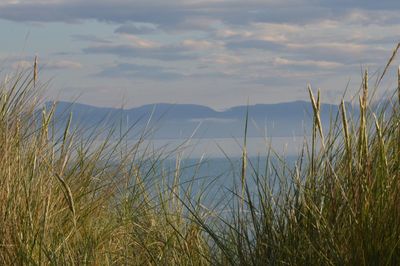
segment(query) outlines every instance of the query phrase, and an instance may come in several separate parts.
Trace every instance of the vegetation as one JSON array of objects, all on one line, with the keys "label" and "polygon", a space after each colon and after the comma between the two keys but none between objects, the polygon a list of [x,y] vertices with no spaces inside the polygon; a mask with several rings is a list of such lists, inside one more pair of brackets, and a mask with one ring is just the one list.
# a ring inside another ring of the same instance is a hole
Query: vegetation
[{"label": "vegetation", "polygon": [[[243,148],[241,174],[231,191],[232,197],[228,205],[218,211],[214,208],[205,208],[202,202],[202,191],[193,194],[191,185],[181,186],[179,160],[175,170],[170,173],[161,171],[163,154],[149,149],[143,144],[147,131],[130,147],[125,144],[123,131],[119,140],[114,142],[115,129],[110,130],[108,136],[98,144],[95,132],[88,138],[82,139],[78,129],[70,127],[71,116],[61,132],[57,131],[54,107],[39,111],[37,68],[36,62],[33,73],[18,74],[3,83],[0,94],[0,264],[5,265],[225,265],[305,264],[339,265],[400,264],[400,72],[398,92],[382,106],[371,105],[368,72],[364,75],[357,116],[349,113],[343,101],[340,106],[340,112],[332,117],[331,126],[328,132],[324,132],[319,116],[320,94],[315,97],[309,88],[310,97],[314,112],[311,140],[304,148],[293,168],[277,155],[268,151],[279,160],[269,160],[265,170],[258,169],[247,157],[245,141]],[[387,70],[397,51],[397,47],[383,73]],[[382,76],[375,85],[379,86]]]}]

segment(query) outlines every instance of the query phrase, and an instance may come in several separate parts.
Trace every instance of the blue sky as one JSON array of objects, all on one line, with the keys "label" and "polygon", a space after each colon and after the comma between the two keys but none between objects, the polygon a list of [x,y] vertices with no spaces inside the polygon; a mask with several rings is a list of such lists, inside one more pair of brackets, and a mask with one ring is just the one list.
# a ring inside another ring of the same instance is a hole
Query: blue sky
[{"label": "blue sky", "polygon": [[[282,102],[307,98],[306,87],[309,82],[315,88],[320,88],[325,102],[337,102],[349,82],[349,96],[359,88],[361,68],[368,67],[372,73],[382,69],[400,37],[400,1],[344,0],[329,1],[317,0],[249,0],[245,1],[229,0],[141,0],[137,1],[73,0],[2,0],[0,4],[0,65],[2,75],[31,65],[35,54],[39,56],[42,81],[52,80],[46,97],[64,100],[78,99],[77,101],[100,106],[135,106],[159,102],[203,104],[219,109],[246,104],[248,98],[251,104]],[[385,82],[386,88],[392,88],[396,82],[394,78]]]}]

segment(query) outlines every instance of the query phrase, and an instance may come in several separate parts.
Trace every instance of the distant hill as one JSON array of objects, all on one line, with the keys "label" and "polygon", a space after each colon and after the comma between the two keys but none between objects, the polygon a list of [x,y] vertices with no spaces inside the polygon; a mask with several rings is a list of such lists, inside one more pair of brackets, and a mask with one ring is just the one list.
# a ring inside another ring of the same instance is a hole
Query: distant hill
[{"label": "distant hill", "polygon": [[[300,101],[270,104],[260,104],[245,106],[236,106],[223,111],[217,111],[206,106],[187,104],[170,104],[164,103],[145,105],[139,107],[128,109],[109,108],[97,107],[79,103],[63,102],[57,102],[55,116],[65,122],[71,111],[73,115],[73,126],[78,125],[85,128],[99,126],[106,127],[117,126],[125,129],[133,125],[133,129],[129,136],[133,138],[147,125],[154,130],[153,137],[162,139],[175,138],[188,138],[195,132],[194,137],[201,138],[243,137],[245,120],[247,109],[249,114],[248,137],[260,137],[267,136],[276,137],[303,136],[306,131],[310,129],[312,120],[312,108],[310,102]],[[327,104],[321,104],[321,117],[325,124],[329,124],[331,114],[336,114],[338,109],[337,105]],[[46,106],[51,106],[52,102],[47,102]],[[351,110],[349,104],[347,109]]]}]

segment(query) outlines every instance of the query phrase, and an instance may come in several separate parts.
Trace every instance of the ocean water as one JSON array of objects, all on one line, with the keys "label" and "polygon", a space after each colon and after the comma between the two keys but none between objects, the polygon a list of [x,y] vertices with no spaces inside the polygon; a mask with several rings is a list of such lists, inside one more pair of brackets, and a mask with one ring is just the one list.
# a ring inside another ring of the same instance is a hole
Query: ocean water
[{"label": "ocean water", "polygon": [[[175,179],[178,185],[180,198],[186,202],[198,201],[209,209],[225,209],[233,203],[233,198],[237,199],[241,192],[242,172],[242,157],[205,157],[203,158],[184,158],[179,160],[179,165],[177,165],[177,160],[172,158],[164,160],[160,165],[160,173],[150,177],[156,182],[162,180],[168,185],[170,190],[173,186]],[[274,157],[269,158],[266,156],[248,157],[246,171],[246,185],[249,192],[255,196],[260,193],[259,189],[270,189],[277,192],[281,181],[273,172],[278,170],[280,178],[285,176],[284,171],[289,172],[294,167],[297,156],[294,155],[281,158],[285,163]]]},{"label": "ocean water", "polygon": [[[218,139],[194,139],[186,140],[182,139],[152,140],[148,140],[141,144],[143,150],[152,153],[162,153],[162,163],[157,167],[162,169],[163,173],[160,173],[160,177],[166,177],[176,176],[176,162],[179,161],[179,171],[178,175],[183,183],[187,183],[191,180],[209,182],[214,182],[214,186],[219,183],[232,186],[236,181],[241,179],[241,173],[243,145],[243,139],[225,138]],[[260,175],[264,176],[268,174],[267,159],[278,169],[283,164],[277,161],[283,158],[286,162],[286,168],[290,168],[300,152],[304,142],[303,138],[296,137],[290,138],[249,138],[246,140],[247,160],[247,173],[246,177],[248,180],[255,179],[256,175]],[[134,145],[134,141],[126,145]]]},{"label": "ocean water", "polygon": [[[149,187],[154,187],[155,184],[167,190],[171,190],[174,184],[178,184],[180,198],[187,202],[198,200],[209,207],[214,205],[220,207],[232,202],[232,198],[240,195],[242,178],[242,155],[243,139],[224,138],[222,139],[186,139],[147,140],[142,143],[140,149],[148,155],[148,159],[141,162],[140,171],[142,177]],[[279,183],[285,180],[276,180],[274,170],[282,177],[293,169],[296,160],[304,142],[303,138],[248,138],[246,142],[247,153],[246,184],[250,193],[257,194],[260,186],[264,188],[268,187],[275,190],[279,187]],[[130,139],[124,144],[128,147],[135,145],[136,141]],[[163,154],[157,159],[152,158],[158,154]],[[279,158],[273,154],[278,154]]]},{"label": "ocean water", "polygon": [[[241,157],[244,143],[244,139],[238,138],[194,138],[192,139],[163,139],[145,140],[144,146],[150,145],[152,150],[158,150],[163,149],[167,152],[175,153],[175,155],[184,158],[224,158],[228,157],[230,158]],[[291,156],[299,154],[304,143],[308,139],[303,137],[294,136],[292,137],[248,138],[246,141],[247,156],[254,157],[266,156],[271,149],[278,154],[285,156]]]}]

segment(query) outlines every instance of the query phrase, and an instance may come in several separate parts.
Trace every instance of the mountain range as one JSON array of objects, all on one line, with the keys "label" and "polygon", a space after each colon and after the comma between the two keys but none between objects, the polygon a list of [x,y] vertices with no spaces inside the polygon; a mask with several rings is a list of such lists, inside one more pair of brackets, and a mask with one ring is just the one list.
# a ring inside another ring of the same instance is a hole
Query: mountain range
[{"label": "mountain range", "polygon": [[[170,139],[194,137],[199,138],[218,138],[243,137],[246,117],[248,113],[248,137],[281,137],[302,136],[311,129],[312,121],[312,107],[310,103],[305,101],[299,101],[271,104],[262,104],[237,106],[221,111],[217,111],[206,106],[190,104],[172,104],[162,103],[145,105],[128,109],[99,107],[78,103],[60,101],[56,103],[55,116],[61,122],[58,126],[62,127],[72,112],[72,123],[73,127],[94,128],[108,128],[113,127],[123,129],[132,128],[128,136],[135,139],[145,127],[153,129],[152,137],[156,139]],[[331,104],[321,104],[321,118],[325,126],[329,125],[330,117],[337,114],[338,106]],[[48,101],[46,105],[48,109],[53,103]],[[352,110],[351,105],[346,103],[348,110]]]}]

